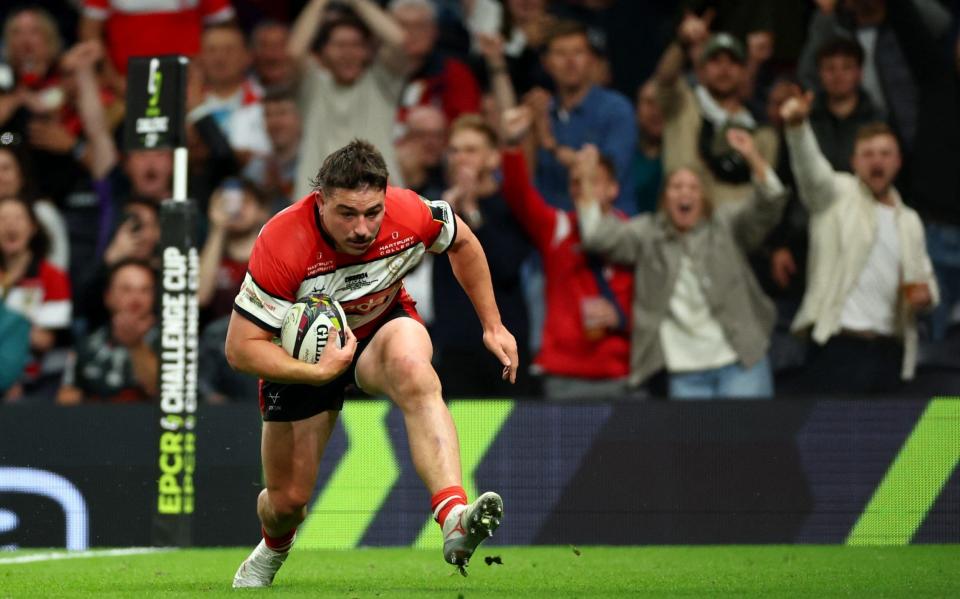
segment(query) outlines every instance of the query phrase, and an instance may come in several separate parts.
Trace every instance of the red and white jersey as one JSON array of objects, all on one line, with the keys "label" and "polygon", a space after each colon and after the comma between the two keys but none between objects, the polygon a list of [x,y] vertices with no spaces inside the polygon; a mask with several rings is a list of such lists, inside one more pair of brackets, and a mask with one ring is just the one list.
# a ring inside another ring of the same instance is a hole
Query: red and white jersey
[{"label": "red and white jersey", "polygon": [[7,308],[24,316],[35,326],[48,329],[64,329],[70,326],[72,314],[72,304],[69,280],[66,273],[45,260],[36,260],[29,266],[26,275],[10,288],[5,288],[0,284],[0,299]]},{"label": "red and white jersey", "polygon": [[149,56],[167,54],[182,54],[193,56],[199,51],[201,34],[204,26],[227,21],[235,16],[230,0],[83,0],[83,13],[86,17],[105,22],[105,37],[111,59],[120,73],[126,73],[128,58],[132,56]]},{"label": "red and white jersey", "polygon": [[377,238],[363,255],[357,256],[337,252],[330,237],[321,227],[319,210],[313,192],[273,217],[262,229],[253,249],[244,282],[234,304],[235,310],[265,330],[278,334],[286,312],[295,300],[308,294],[323,292],[342,304],[349,325],[360,340],[371,333],[384,315],[399,303],[411,314],[415,314],[414,302],[404,290],[402,280],[420,261],[425,252],[442,253],[450,247],[456,236],[456,221],[452,208],[444,201],[428,201],[411,190],[387,187],[384,217]]}]

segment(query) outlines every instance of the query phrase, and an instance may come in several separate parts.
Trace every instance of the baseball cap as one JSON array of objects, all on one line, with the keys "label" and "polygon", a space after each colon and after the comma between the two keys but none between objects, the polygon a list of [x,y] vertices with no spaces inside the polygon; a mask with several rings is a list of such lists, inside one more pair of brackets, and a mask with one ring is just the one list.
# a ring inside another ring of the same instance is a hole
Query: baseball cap
[{"label": "baseball cap", "polygon": [[720,32],[715,34],[709,38],[703,48],[700,59],[701,63],[706,61],[721,52],[728,52],[738,63],[745,63],[746,57],[743,44],[731,34],[724,32]]}]

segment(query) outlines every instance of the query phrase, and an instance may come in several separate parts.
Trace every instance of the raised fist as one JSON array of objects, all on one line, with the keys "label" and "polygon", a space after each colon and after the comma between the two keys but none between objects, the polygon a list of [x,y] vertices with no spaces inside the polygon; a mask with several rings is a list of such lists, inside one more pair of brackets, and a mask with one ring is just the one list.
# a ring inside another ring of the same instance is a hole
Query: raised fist
[{"label": "raised fist", "polygon": [[699,44],[705,42],[710,34],[710,27],[716,13],[714,9],[710,8],[705,11],[701,17],[690,11],[685,11],[684,17],[679,26],[677,35],[680,41],[687,45]]},{"label": "raised fist", "polygon": [[801,124],[809,115],[814,96],[813,91],[808,91],[802,94],[794,96],[785,101],[781,108],[780,113],[782,118],[788,126],[796,126]]},{"label": "raised fist", "polygon": [[524,138],[529,132],[533,122],[533,112],[528,106],[518,106],[504,111],[502,118],[502,134],[506,143],[510,145],[514,145]]}]

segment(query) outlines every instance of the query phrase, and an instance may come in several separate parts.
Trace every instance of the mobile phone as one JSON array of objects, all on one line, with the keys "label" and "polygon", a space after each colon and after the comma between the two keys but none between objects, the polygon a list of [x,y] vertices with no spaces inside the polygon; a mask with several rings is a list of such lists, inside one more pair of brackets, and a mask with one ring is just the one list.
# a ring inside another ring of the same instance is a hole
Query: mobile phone
[{"label": "mobile phone", "polygon": [[242,209],[244,198],[244,191],[240,182],[234,179],[229,179],[221,185],[221,195],[223,204],[223,208],[225,212],[231,220],[235,219],[240,213]]}]

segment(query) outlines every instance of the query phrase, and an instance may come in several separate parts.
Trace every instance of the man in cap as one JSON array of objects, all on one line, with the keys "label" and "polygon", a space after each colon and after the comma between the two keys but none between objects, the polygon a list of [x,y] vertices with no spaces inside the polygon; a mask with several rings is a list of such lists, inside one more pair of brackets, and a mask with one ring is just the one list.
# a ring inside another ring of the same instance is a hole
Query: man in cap
[{"label": "man in cap", "polygon": [[[700,17],[688,12],[679,26],[677,38],[666,50],[658,65],[655,77],[658,84],[658,98],[665,117],[663,155],[664,170],[668,173],[682,166],[696,166],[701,171],[706,193],[717,203],[736,202],[749,196],[751,187],[749,167],[740,155],[726,142],[726,131],[732,127],[752,132],[758,152],[770,163],[775,163],[777,140],[773,131],[759,125],[743,103],[741,93],[746,75],[746,54],[742,43],[728,33],[709,34],[712,12]],[[690,54],[695,66],[695,83],[691,84],[683,74],[684,58]]]}]

